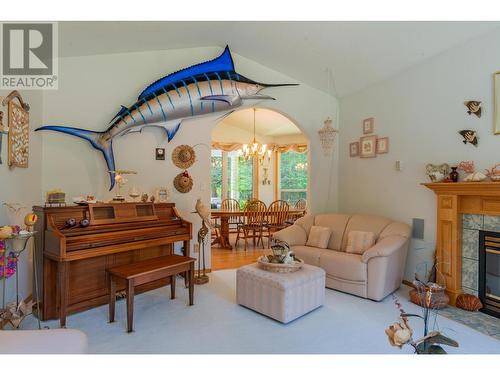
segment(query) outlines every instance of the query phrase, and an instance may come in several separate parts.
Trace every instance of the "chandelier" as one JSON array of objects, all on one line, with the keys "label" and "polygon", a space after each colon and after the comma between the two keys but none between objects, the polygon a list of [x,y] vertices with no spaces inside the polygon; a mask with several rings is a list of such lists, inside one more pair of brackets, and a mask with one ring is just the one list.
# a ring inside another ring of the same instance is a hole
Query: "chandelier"
[{"label": "chandelier", "polygon": [[269,161],[273,150],[268,149],[267,144],[262,144],[256,141],[256,108],[253,108],[253,140],[251,144],[243,144],[242,148],[239,150],[242,155],[246,161],[250,158],[255,158],[262,164],[265,160]]}]

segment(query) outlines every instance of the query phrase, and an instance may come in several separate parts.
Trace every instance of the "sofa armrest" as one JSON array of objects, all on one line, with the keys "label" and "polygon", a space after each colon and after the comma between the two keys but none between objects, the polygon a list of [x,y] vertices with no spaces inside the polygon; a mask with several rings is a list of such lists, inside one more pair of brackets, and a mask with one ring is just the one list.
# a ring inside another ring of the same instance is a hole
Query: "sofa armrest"
[{"label": "sofa armrest", "polygon": [[307,234],[304,228],[299,225],[295,224],[279,231],[274,233],[273,236],[274,239],[287,242],[289,246],[305,245],[307,241]]},{"label": "sofa armrest", "polygon": [[397,235],[393,235],[384,238],[380,240],[373,246],[362,254],[362,262],[367,263],[371,259],[377,257],[387,257],[396,252],[401,250],[405,250],[408,239],[409,238]]}]

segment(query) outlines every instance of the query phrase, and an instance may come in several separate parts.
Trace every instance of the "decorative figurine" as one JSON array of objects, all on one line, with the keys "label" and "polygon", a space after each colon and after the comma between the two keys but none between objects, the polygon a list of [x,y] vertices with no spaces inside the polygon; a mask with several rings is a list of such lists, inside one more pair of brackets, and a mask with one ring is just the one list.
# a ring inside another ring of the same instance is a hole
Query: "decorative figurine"
[{"label": "decorative figurine", "polygon": [[468,101],[464,102],[464,104],[467,108],[468,109],[467,112],[469,115],[474,114],[479,118],[481,117],[481,102],[479,101]]},{"label": "decorative figurine", "polygon": [[458,132],[464,139],[461,141],[465,144],[469,143],[477,147],[478,143],[478,137],[476,131],[472,130],[462,130]]},{"label": "decorative figurine", "polygon": [[114,171],[108,171],[115,176],[115,179],[117,187],[117,193],[113,198],[112,202],[123,202],[125,201],[125,197],[121,194],[121,188],[129,181],[123,177],[125,176],[123,175],[137,174],[137,172],[136,171],[128,170],[112,170]]},{"label": "decorative figurine", "polygon": [[27,214],[24,219],[24,223],[26,226],[26,230],[31,232],[34,225],[37,221],[38,220],[38,216],[32,212],[28,214]]},{"label": "decorative figurine", "polygon": [[143,193],[141,196],[141,202],[146,203],[148,201],[148,197],[149,197],[147,193]]},{"label": "decorative figurine", "polygon": [[[35,130],[47,130],[61,132],[87,140],[94,148],[102,152],[109,172],[115,170],[115,166],[112,143],[115,137],[135,132],[139,132],[146,127],[158,127],[164,130],[169,142],[174,138],[184,120],[209,114],[219,113],[224,116],[252,100],[271,100],[275,98],[260,93],[264,88],[288,86],[298,84],[268,84],[256,82],[241,75],[235,71],[233,60],[228,45],[222,54],[216,58],[175,72],[164,77],[149,85],[139,96],[137,102],[128,107],[122,106],[105,131],[95,131],[63,126],[44,126]],[[110,191],[115,186],[115,175],[110,172]]]},{"label": "decorative figurine", "polygon": [[454,166],[456,167],[451,167],[452,171],[450,173],[449,177],[452,182],[458,182],[459,174],[457,171],[457,168],[459,167]]},{"label": "decorative figurine", "polygon": [[429,164],[426,165],[426,173],[429,177],[432,182],[440,182],[444,180],[449,174],[449,165],[446,163],[444,163],[439,165]]},{"label": "decorative figurine", "polygon": [[468,174],[467,175],[464,180],[464,181],[469,182],[478,182],[483,180],[487,178],[487,176],[481,172],[476,172],[475,169],[474,162],[472,161],[461,161],[456,169],[461,170]]},{"label": "decorative figurine", "polygon": [[486,175],[493,181],[496,181],[494,182],[500,181],[500,164],[495,164],[492,168],[488,170],[489,169],[484,170],[486,171]]},{"label": "decorative figurine", "polygon": [[[205,244],[207,235],[210,231],[209,228],[213,228],[210,217],[210,213],[206,206],[202,202],[198,197],[195,207],[195,211],[192,213],[197,213],[202,220],[202,225],[198,232],[198,244],[200,251],[198,258],[198,270],[197,274],[194,278],[195,284],[204,284],[208,282],[210,278],[206,274],[205,259]],[[203,274],[201,274],[201,269],[203,269]]]}]

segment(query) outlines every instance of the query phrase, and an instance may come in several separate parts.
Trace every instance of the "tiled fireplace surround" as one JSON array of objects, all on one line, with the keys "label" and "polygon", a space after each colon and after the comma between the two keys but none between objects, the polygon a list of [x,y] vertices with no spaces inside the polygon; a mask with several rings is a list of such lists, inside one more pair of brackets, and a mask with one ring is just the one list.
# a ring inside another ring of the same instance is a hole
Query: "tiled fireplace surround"
[{"label": "tiled fireplace surround", "polygon": [[500,232],[500,216],[493,216],[477,214],[463,214],[462,227],[462,288],[465,293],[475,294],[477,297],[478,293],[479,269],[479,230],[496,232]]}]

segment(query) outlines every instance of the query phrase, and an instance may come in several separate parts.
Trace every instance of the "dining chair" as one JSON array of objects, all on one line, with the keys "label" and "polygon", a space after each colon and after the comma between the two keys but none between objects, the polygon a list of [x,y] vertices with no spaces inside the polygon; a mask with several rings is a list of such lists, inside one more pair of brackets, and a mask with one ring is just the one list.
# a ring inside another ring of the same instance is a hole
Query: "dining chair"
[{"label": "dining chair", "polygon": [[[281,200],[276,200],[270,204],[267,210],[266,216],[266,221],[264,225],[264,229],[268,232],[262,236],[268,238],[268,247],[269,247],[272,234],[280,230],[285,228],[287,226],[286,221],[289,217],[289,205],[287,201]],[[261,238],[262,242],[264,240]]]},{"label": "dining chair", "polygon": [[289,215],[287,220],[284,222],[288,225],[293,225],[296,220],[304,216],[305,216],[307,208],[307,201],[304,199],[299,199],[299,200],[295,202],[294,207],[295,210],[299,210],[303,211],[299,213],[294,213]]},{"label": "dining chair", "polygon": [[[224,211],[229,211],[240,212],[240,204],[238,200],[230,198],[229,198],[222,200],[221,206],[221,210]],[[231,233],[236,233],[238,224],[242,224],[243,222],[241,218],[241,215],[237,214],[237,215],[229,217],[229,221],[228,222],[230,230],[230,234]],[[232,232],[231,229],[232,229],[234,230]]]},{"label": "dining chair", "polygon": [[247,251],[248,238],[252,238],[254,247],[261,241],[263,249],[264,247],[263,241],[262,239],[264,227],[267,208],[264,202],[256,199],[247,201],[244,208],[243,222],[237,226],[237,236],[235,246],[236,248],[240,239],[244,239],[245,243],[244,250]]}]

